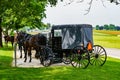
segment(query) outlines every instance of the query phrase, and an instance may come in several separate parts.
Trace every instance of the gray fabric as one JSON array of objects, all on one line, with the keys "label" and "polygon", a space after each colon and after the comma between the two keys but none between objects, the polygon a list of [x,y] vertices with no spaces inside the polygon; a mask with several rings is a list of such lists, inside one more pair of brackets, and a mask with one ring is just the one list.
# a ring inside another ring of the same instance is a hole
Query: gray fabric
[{"label": "gray fabric", "polygon": [[76,25],[57,25],[52,27],[52,30],[61,30],[62,34],[61,32],[62,42],[62,49],[73,49],[73,48],[82,44],[84,44],[84,47],[86,47],[88,42],[92,42],[93,44],[92,26],[91,25],[83,24],[78,24]]},{"label": "gray fabric", "polygon": [[83,37],[82,41],[84,45],[84,47],[86,47],[88,43],[88,42],[92,42],[93,45],[93,39],[92,28],[88,27],[89,28],[82,28],[81,30]]}]

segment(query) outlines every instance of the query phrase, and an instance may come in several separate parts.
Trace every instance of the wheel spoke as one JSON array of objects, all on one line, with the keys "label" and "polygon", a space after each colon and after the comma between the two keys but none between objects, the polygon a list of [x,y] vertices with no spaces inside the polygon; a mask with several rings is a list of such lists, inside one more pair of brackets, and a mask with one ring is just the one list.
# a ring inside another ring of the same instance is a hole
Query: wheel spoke
[{"label": "wheel spoke", "polygon": [[94,65],[101,66],[105,63],[107,56],[105,49],[101,46],[97,45],[96,44],[93,48],[93,52],[91,54],[90,59],[90,63]]},{"label": "wheel spoke", "polygon": [[80,68],[86,68],[88,66],[89,62],[89,53],[85,52],[81,50],[80,46],[76,47],[72,50],[74,50],[74,53],[71,57],[71,63],[73,67]]},{"label": "wheel spoke", "polygon": [[99,54],[101,54],[105,52],[104,49],[101,53],[100,51]]},{"label": "wheel spoke", "polygon": [[102,49],[101,47],[98,52],[99,54]]},{"label": "wheel spoke", "polygon": [[53,59],[53,54],[52,50],[48,47],[44,47],[46,48],[43,48],[41,55],[41,59],[39,60],[42,60],[42,65],[46,67],[50,65],[52,63]]}]

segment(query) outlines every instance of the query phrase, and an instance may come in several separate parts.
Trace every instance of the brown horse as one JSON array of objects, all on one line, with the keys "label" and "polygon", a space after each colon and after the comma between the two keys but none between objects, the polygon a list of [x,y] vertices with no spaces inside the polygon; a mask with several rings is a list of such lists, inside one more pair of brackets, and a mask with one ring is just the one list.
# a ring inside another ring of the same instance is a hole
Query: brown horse
[{"label": "brown horse", "polygon": [[27,52],[30,57],[30,58],[29,62],[31,62],[31,58],[32,60],[31,55],[32,55],[31,50],[33,49],[37,50],[36,51],[35,57],[38,58],[40,57],[40,54],[42,46],[46,46],[46,43],[47,39],[44,35],[38,34],[30,36],[29,36],[25,39],[24,43],[25,47],[25,58],[24,62],[26,62],[27,58]]},{"label": "brown horse", "polygon": [[11,42],[13,48],[14,38],[14,36],[7,35],[5,36],[4,37],[5,43],[8,48],[8,42]]},{"label": "brown horse", "polygon": [[[26,33],[20,32],[17,37],[19,45],[22,47],[23,47],[25,55],[25,59],[24,62],[26,62],[27,58],[27,54],[30,58],[29,62],[31,62],[32,58],[31,57],[32,53],[31,51],[33,48],[36,52],[35,57],[40,59],[40,63],[44,66],[48,66],[52,63],[52,59],[53,57],[51,49],[46,46],[47,39],[44,35],[40,34],[32,35]],[[47,61],[48,59],[48,62],[44,64],[44,61]],[[49,61],[50,59],[50,63]]]},{"label": "brown horse", "polygon": [[[25,54],[25,47],[24,43],[27,33],[20,31],[22,32],[17,32],[15,36],[14,41],[17,42],[19,50],[20,50],[20,58],[22,58],[22,53],[23,49]],[[25,57],[25,56],[24,55],[24,57]]]}]

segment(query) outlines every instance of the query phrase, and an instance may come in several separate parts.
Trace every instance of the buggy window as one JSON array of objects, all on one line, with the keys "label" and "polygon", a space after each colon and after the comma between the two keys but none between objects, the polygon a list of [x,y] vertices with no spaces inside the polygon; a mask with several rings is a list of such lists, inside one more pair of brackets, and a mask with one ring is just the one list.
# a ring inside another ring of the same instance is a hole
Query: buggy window
[{"label": "buggy window", "polygon": [[54,37],[61,37],[62,36],[62,32],[61,29],[57,29],[59,30],[54,30]]}]

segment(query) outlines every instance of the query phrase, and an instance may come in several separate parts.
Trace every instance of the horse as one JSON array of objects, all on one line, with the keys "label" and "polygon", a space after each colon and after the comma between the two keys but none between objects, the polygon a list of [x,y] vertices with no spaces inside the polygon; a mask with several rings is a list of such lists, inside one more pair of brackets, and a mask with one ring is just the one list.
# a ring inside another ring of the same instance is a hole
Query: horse
[{"label": "horse", "polygon": [[[32,56],[31,58],[32,52],[30,52],[34,49],[36,51],[35,56],[35,58],[39,59],[38,58],[40,59],[40,63],[44,66],[49,66],[52,62],[53,55],[51,50],[48,46],[47,48],[46,42],[47,44],[47,39],[44,35],[40,34],[40,33],[35,35],[31,35],[26,33],[21,33],[20,35],[19,33],[18,40],[23,43],[20,44],[22,44],[24,51],[25,55],[24,58],[25,58],[24,62],[28,61],[27,60],[27,55],[30,57],[29,62],[31,62],[32,58]],[[21,35],[21,39],[20,37]]]},{"label": "horse", "polygon": [[4,38],[6,46],[8,47],[8,42],[11,42],[12,48],[13,46],[14,40],[14,36],[6,35],[5,34]]},{"label": "horse", "polygon": [[[21,31],[21,32],[16,33],[16,35],[14,41],[16,41],[18,45],[18,47],[20,51],[20,58],[22,58],[22,51],[23,49],[25,54],[25,50],[24,41],[25,35],[27,35],[27,33]],[[25,57],[25,56],[24,55],[24,57]]]},{"label": "horse", "polygon": [[47,38],[43,35],[39,33],[39,34],[34,35],[27,37],[25,41],[24,40],[25,50],[25,58],[24,62],[26,62],[27,58],[27,52],[28,54],[28,55],[30,58],[29,62],[31,62],[32,59],[31,56],[32,55],[31,50],[33,49],[37,50],[36,51],[35,57],[38,58],[40,57],[40,53],[41,53],[42,46],[46,46],[46,44]]},{"label": "horse", "polygon": [[25,58],[24,62],[26,62],[27,58],[27,55],[30,57],[29,62],[31,62],[32,58],[31,56],[32,54],[31,50],[32,51],[33,48],[36,52],[35,54],[35,58],[38,58],[36,59],[40,58],[42,52],[42,48],[46,46],[47,38],[43,35],[39,33],[40,34],[32,35],[28,34],[24,32],[19,32],[17,36],[17,42],[19,46],[21,51],[21,56],[22,54],[22,47],[23,49],[25,54],[24,58]]}]

